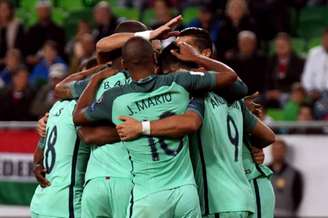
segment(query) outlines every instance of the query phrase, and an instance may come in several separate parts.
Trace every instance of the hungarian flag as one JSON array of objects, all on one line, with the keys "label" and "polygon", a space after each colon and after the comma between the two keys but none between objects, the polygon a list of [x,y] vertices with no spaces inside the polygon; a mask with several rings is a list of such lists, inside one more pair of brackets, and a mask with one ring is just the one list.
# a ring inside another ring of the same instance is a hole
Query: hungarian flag
[{"label": "hungarian flag", "polygon": [[23,129],[19,130],[15,129],[0,129],[0,204],[29,205],[37,184],[33,174],[33,166],[32,162],[34,150],[38,142],[39,137],[34,129]]}]

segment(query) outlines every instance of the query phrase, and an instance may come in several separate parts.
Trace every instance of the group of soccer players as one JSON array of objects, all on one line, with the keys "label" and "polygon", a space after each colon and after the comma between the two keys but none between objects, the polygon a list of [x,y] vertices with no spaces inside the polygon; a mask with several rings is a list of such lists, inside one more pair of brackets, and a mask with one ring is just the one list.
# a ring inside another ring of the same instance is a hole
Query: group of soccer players
[{"label": "group of soccer players", "polygon": [[32,218],[53,217],[84,217],[89,218],[104,217],[123,218],[128,217],[141,218],[206,217],[249,218],[273,217],[274,197],[272,186],[269,178],[272,173],[263,163],[264,157],[262,148],[271,144],[275,138],[274,133],[253,114],[258,112],[258,108],[247,95],[247,87],[230,67],[212,58],[214,53],[210,36],[205,30],[197,28],[187,28],[178,33],[173,30],[180,24],[182,17],[178,16],[155,30],[150,30],[143,24],[137,21],[127,21],[120,23],[114,34],[100,40],[97,44],[97,64],[90,63],[83,71],[70,75],[56,86],[55,91],[58,100],[47,114],[39,122],[39,132],[42,137],[34,153],[34,172],[39,183],[31,203]]}]

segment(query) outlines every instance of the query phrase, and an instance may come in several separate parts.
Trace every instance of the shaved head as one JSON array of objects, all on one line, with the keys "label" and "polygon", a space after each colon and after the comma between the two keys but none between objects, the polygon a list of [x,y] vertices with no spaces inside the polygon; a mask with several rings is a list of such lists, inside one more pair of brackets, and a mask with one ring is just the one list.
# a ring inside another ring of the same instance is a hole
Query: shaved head
[{"label": "shaved head", "polygon": [[135,70],[140,71],[148,69],[154,66],[155,62],[154,57],[154,51],[150,42],[140,37],[133,37],[126,42],[122,49],[122,57],[124,62],[124,66],[129,70],[133,71]]}]

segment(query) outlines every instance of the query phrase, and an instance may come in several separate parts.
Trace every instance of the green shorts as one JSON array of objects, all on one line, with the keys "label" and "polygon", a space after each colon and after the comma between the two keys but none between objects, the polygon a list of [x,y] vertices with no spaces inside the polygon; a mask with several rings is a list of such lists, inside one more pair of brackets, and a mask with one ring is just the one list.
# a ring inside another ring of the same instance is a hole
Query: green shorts
[{"label": "green shorts", "polygon": [[238,211],[234,212],[225,212],[213,214],[214,215],[203,216],[203,218],[250,218],[250,217],[252,213],[245,211]]},{"label": "green shorts", "polygon": [[199,199],[197,189],[194,185],[185,185],[180,187],[151,194],[141,199],[134,201],[130,200],[129,217],[138,218],[144,217],[145,218],[201,218],[201,211],[199,203]]},{"label": "green shorts", "polygon": [[272,184],[268,177],[260,177],[249,181],[251,182],[252,189],[256,198],[256,210],[254,214],[252,214],[251,218],[273,218],[274,216],[275,200],[275,196]]},{"label": "green shorts", "polygon": [[82,207],[81,218],[94,218],[98,217],[107,218],[125,218],[127,210],[129,204],[129,200],[132,188],[132,183],[130,179],[124,178],[101,177],[99,178],[92,179],[87,182],[82,195]]}]

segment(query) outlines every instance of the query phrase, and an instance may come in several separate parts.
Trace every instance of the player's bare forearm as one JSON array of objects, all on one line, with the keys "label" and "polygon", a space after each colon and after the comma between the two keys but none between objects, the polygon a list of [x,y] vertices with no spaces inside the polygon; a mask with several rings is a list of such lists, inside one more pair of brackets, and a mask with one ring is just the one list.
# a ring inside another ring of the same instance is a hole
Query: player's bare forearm
[{"label": "player's bare forearm", "polygon": [[233,102],[241,99],[245,97],[248,93],[248,88],[247,86],[242,80],[238,79],[231,85],[217,90],[216,91],[217,93],[229,102]]},{"label": "player's bare forearm", "polygon": [[102,81],[104,79],[110,76],[115,75],[113,74],[117,71],[111,68],[109,68],[99,72],[93,76],[87,86],[82,93],[76,105],[75,112],[74,110],[73,116],[73,120],[76,125],[85,125],[90,124],[90,122],[85,116],[84,112],[87,108],[94,101],[99,85]]},{"label": "player's bare forearm", "polygon": [[102,52],[109,52],[120,48],[124,45],[126,41],[133,37],[134,37],[134,33],[116,33],[104,38],[103,38],[97,42],[96,47],[97,53]]},{"label": "player's bare forearm", "polygon": [[82,80],[92,75],[96,72],[103,67],[103,65],[99,65],[97,66],[96,66],[86,70],[72,74],[68,76],[63,80],[57,84],[54,90],[56,97],[60,99],[70,99],[72,98],[72,94],[71,89],[70,87],[72,82]]},{"label": "player's bare forearm", "polygon": [[216,75],[217,80],[216,84],[217,88],[226,87],[233,84],[237,79],[238,77],[236,73],[233,69],[221,62],[214,59],[212,59],[202,55],[197,55],[194,60],[196,63],[204,67],[208,70],[209,70],[217,72],[217,77]]},{"label": "player's bare forearm", "polygon": [[109,144],[114,143],[120,141],[120,138],[117,132],[115,127],[111,126],[97,126],[95,127],[83,127],[79,128],[78,132],[81,139],[87,144],[94,145],[98,145]]},{"label": "player's bare forearm", "polygon": [[33,163],[36,164],[42,164],[43,162],[43,150],[38,146],[37,146],[34,152],[33,157]]},{"label": "player's bare forearm", "polygon": [[268,146],[274,143],[276,137],[275,133],[270,129],[272,128],[269,127],[260,120],[258,120],[258,121],[254,129],[253,128],[252,136],[251,141],[252,139],[252,145],[255,147],[259,148],[263,148]]},{"label": "player's bare forearm", "polygon": [[175,115],[162,119],[150,122],[151,130],[151,135],[159,137],[163,136],[175,138],[179,138],[192,133],[196,132],[200,127],[202,123],[202,120],[197,113],[188,111],[190,112],[187,112],[182,115]]}]

